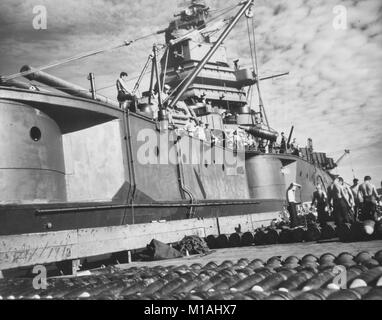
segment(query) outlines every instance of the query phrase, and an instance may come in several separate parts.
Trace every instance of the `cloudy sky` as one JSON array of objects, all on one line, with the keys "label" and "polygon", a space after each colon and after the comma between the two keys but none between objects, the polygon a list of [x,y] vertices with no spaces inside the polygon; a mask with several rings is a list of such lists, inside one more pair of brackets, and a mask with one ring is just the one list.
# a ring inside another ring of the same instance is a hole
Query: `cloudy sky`
[{"label": "cloudy sky", "polygon": [[[358,178],[370,173],[378,186],[382,178],[382,97],[382,2],[378,0],[271,0],[258,0],[256,4],[255,17],[260,76],[289,71],[290,76],[261,83],[263,98],[271,126],[280,131],[288,132],[293,124],[299,144],[303,146],[308,137],[313,138],[315,150],[325,152],[338,159],[346,148],[353,151],[341,164],[338,172],[349,180],[353,178],[352,167]],[[141,0],[65,0],[1,0],[0,8],[0,75],[14,74],[25,64],[40,66],[85,52],[121,43],[165,28],[178,10],[180,0]],[[154,42],[163,43],[163,35],[139,42],[129,47],[50,69],[51,73],[88,88],[87,74],[94,71],[98,88],[111,87],[120,71],[127,70],[132,77],[139,74]],[[242,65],[250,64],[250,54],[247,37],[246,24],[243,20],[225,43],[230,60],[240,57]],[[34,18],[33,7],[43,4],[47,10],[47,30],[34,30],[32,23]],[[210,6],[219,9],[236,4],[238,0],[215,1],[209,1]],[[114,88],[104,89],[100,93],[115,98]],[[345,8],[346,20],[338,18]]]}]

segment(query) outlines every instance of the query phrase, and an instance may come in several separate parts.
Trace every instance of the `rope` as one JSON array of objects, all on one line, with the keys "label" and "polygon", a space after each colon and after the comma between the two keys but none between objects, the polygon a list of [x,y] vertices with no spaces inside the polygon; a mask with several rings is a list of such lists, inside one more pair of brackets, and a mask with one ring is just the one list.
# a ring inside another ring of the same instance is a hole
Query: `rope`
[{"label": "rope", "polygon": [[[258,61],[256,45],[256,39],[254,21],[254,15],[252,18],[252,22],[253,42],[254,55],[255,63],[255,70],[257,77],[258,78],[259,78],[259,74]],[[270,130],[270,128],[263,101],[261,93],[260,85],[259,81],[256,82],[257,92],[258,90],[259,105],[261,113],[262,114],[264,115],[267,127],[268,127],[268,130]]]},{"label": "rope", "polygon": [[29,71],[21,72],[13,74],[3,77],[3,81],[8,81],[22,76],[26,76],[32,74],[36,72],[41,71],[55,67],[71,62],[79,60],[100,54],[109,51],[128,46],[135,42],[148,38],[157,34],[157,32],[151,34],[143,36],[131,41],[125,41],[121,44],[118,45],[91,51],[84,53],[65,59],[43,66],[34,69]]},{"label": "rope", "polygon": [[357,178],[356,177],[353,165],[352,157],[350,154],[350,162],[353,175],[353,179]]},{"label": "rope", "polygon": [[166,54],[165,52],[166,56],[165,65],[163,74],[164,76],[163,75],[162,88],[162,93],[164,90],[165,85],[167,70],[168,65],[169,51],[170,51],[168,47],[166,49]]}]

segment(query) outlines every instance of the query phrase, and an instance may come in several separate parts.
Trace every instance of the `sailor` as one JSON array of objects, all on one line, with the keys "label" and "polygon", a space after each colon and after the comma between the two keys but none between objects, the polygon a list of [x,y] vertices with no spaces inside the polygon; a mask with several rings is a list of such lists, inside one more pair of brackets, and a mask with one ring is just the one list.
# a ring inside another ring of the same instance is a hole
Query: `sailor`
[{"label": "sailor", "polygon": [[170,95],[170,91],[171,87],[167,84],[165,84],[162,95],[162,102],[166,100],[169,96]]},{"label": "sailor", "polygon": [[362,202],[362,220],[377,220],[376,207],[379,200],[379,197],[376,188],[371,182],[371,180],[372,180],[370,176],[366,176],[364,179],[364,183],[359,186],[358,195],[359,198]]},{"label": "sailor", "polygon": [[185,129],[190,137],[194,137],[195,134],[197,130],[197,127],[194,119],[190,119],[192,120],[185,126]]},{"label": "sailor", "polygon": [[351,186],[351,190],[353,195],[354,201],[354,205],[353,209],[355,214],[355,218],[357,221],[358,217],[358,212],[360,208],[360,201],[358,196],[359,184],[359,180],[355,178],[353,180],[353,185]]},{"label": "sailor", "polygon": [[207,141],[206,134],[204,128],[203,122],[201,121],[199,121],[199,125],[197,126],[196,135],[198,139],[199,137],[199,140],[203,141]]},{"label": "sailor", "polygon": [[343,189],[346,202],[348,209],[348,214],[350,214],[352,220],[354,217],[354,212],[353,212],[355,201],[352,190],[351,189],[344,181],[343,178],[341,178],[339,179]]},{"label": "sailor", "polygon": [[282,132],[281,135],[280,151],[281,154],[284,154],[286,151],[286,141],[284,132]]},{"label": "sailor", "polygon": [[287,198],[288,210],[290,217],[290,226],[293,228],[297,226],[297,204],[299,204],[296,200],[296,194],[297,188],[301,188],[301,185],[292,182],[287,191],[286,198]]},{"label": "sailor", "polygon": [[378,195],[381,196],[382,196],[382,180],[381,183],[381,188],[377,190]]},{"label": "sailor", "polygon": [[298,156],[300,155],[299,151],[299,147],[297,143],[296,138],[294,138],[290,146],[291,151],[292,155]]},{"label": "sailor", "polygon": [[322,188],[321,184],[317,184],[316,189],[317,190],[313,193],[313,197],[311,205],[312,207],[315,206],[317,210],[318,217],[318,221],[322,227],[328,220],[326,210],[328,202],[328,198],[326,193],[325,192]]},{"label": "sailor", "polygon": [[261,140],[259,144],[259,151],[262,153],[266,153],[266,140]]},{"label": "sailor", "polygon": [[335,221],[337,226],[341,225],[345,223],[350,223],[351,221],[349,216],[348,207],[345,194],[344,189],[341,183],[344,180],[340,177],[337,177],[334,181],[330,189],[330,204],[333,210]]},{"label": "sailor", "polygon": [[128,101],[132,101],[133,97],[131,93],[129,92],[127,83],[128,75],[125,71],[120,73],[120,78],[116,81],[116,85],[118,94],[117,98],[119,103],[120,103],[120,108],[125,109]]}]

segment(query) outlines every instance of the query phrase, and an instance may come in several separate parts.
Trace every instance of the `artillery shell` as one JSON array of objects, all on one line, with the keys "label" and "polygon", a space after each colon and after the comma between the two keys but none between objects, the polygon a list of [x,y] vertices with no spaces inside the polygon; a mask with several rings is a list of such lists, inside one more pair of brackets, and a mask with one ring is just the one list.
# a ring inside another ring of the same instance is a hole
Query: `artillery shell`
[{"label": "artillery shell", "polygon": [[382,266],[382,250],[379,251],[375,254],[374,259],[376,259]]},{"label": "artillery shell", "polygon": [[213,235],[209,235],[206,239],[207,246],[211,249],[215,249],[218,248],[217,241],[217,237]]},{"label": "artillery shell", "polygon": [[336,265],[336,264],[332,262],[333,263],[324,263],[319,265],[318,267],[318,271],[322,272],[323,271],[328,270],[332,270]]},{"label": "artillery shell", "polygon": [[309,254],[305,255],[301,260],[301,263],[310,262],[315,263],[319,260],[318,259],[315,255],[311,254]]},{"label": "artillery shell", "polygon": [[183,284],[173,291],[173,294],[179,294],[184,293],[188,294],[189,293],[194,289],[201,286],[204,282],[203,280],[196,279],[192,281],[184,284]]},{"label": "artillery shell", "polygon": [[361,265],[351,266],[347,271],[347,284],[349,287],[353,280],[360,276],[362,273],[367,271],[368,269],[365,267]]},{"label": "artillery shell", "polygon": [[357,289],[350,289],[340,290],[331,294],[327,299],[328,300],[361,300],[363,295],[367,294],[371,289],[366,287],[361,290],[360,289],[362,288]]},{"label": "artillery shell", "polygon": [[199,263],[194,263],[196,264],[193,264],[189,267],[193,270],[198,271],[202,269],[202,265]]},{"label": "artillery shell", "polygon": [[259,292],[269,291],[275,288],[290,277],[292,275],[296,273],[296,271],[292,270],[286,270],[269,276],[265,279],[260,282],[252,288],[252,291],[261,291]]},{"label": "artillery shell", "polygon": [[349,240],[354,241],[361,241],[366,240],[367,236],[367,235],[365,232],[364,226],[363,223],[357,222],[356,222],[351,225],[351,239]]},{"label": "artillery shell", "polygon": [[287,257],[284,261],[284,265],[287,264],[298,264],[300,260],[298,257],[294,256],[291,256]]},{"label": "artillery shell", "polygon": [[234,295],[230,293],[226,293],[222,292],[223,293],[219,293],[211,296],[206,300],[218,300],[222,301],[227,300],[232,300],[234,299]]},{"label": "artillery shell", "polygon": [[237,283],[232,287],[229,289],[233,292],[242,292],[250,289],[257,284],[272,274],[272,272],[268,270],[264,270],[262,271],[254,274],[250,276],[245,279],[240,281]]},{"label": "artillery shell", "polygon": [[162,278],[160,279],[151,284],[140,293],[143,295],[151,295],[162,288],[164,286],[170,281]]},{"label": "artillery shell", "polygon": [[376,287],[382,287],[382,275],[377,282],[376,285]]},{"label": "artillery shell", "polygon": [[208,263],[202,268],[203,270],[208,269],[213,269],[217,268],[217,264],[214,262],[210,262]]},{"label": "artillery shell", "polygon": [[219,269],[231,268],[234,264],[233,262],[229,260],[226,260],[220,264],[218,268]]},{"label": "artillery shell", "polygon": [[303,242],[305,238],[305,234],[307,230],[307,229],[302,227],[298,227],[293,229],[292,230],[292,240],[294,243],[298,243]]},{"label": "artillery shell", "polygon": [[245,268],[244,268],[237,270],[238,273],[243,274],[247,277],[254,274],[256,272],[251,269],[252,268],[247,267]]},{"label": "artillery shell", "polygon": [[377,223],[375,227],[375,234],[378,239],[382,239],[382,220],[381,220],[378,222]]},{"label": "artillery shell", "polygon": [[274,269],[279,268],[283,265],[282,264],[281,256],[273,256],[275,257],[271,257],[267,262],[266,267],[267,267]]},{"label": "artillery shell", "polygon": [[255,245],[261,246],[259,245],[265,245],[266,243],[266,234],[264,230],[258,230],[254,235],[254,241]]},{"label": "artillery shell", "polygon": [[[212,277],[205,283],[199,287],[194,290],[196,292],[202,292],[207,291],[213,287],[221,281],[225,279],[225,278],[224,274],[220,273],[218,273],[218,274]],[[193,293],[192,290],[191,293]]]},{"label": "artillery shell", "polygon": [[337,229],[337,231],[340,241],[345,242],[350,242],[352,241],[351,224],[341,224]]},{"label": "artillery shell", "polygon": [[336,291],[329,289],[314,289],[316,290],[311,290],[303,293],[295,298],[295,300],[326,300],[328,296],[329,296]]},{"label": "artillery shell", "polygon": [[309,291],[319,289],[324,286],[328,284],[335,276],[336,274],[331,270],[327,270],[315,275],[311,279],[306,282],[303,288],[303,291]]},{"label": "artillery shell", "polygon": [[237,247],[241,246],[241,240],[242,234],[238,233],[234,233],[230,235],[229,240],[229,246],[232,247]]},{"label": "artillery shell", "polygon": [[139,281],[134,284],[133,284],[120,292],[120,295],[123,296],[130,296],[139,292],[143,292],[148,286],[156,282],[159,278],[153,277],[155,278],[149,278]]},{"label": "artillery shell", "polygon": [[170,294],[182,285],[187,282],[187,280],[181,277],[182,278],[177,278],[166,284],[159,290],[154,294],[156,294],[160,296],[165,296]]},{"label": "artillery shell", "polygon": [[324,224],[321,231],[321,239],[324,240],[332,239],[336,237],[337,236],[337,232],[335,224],[333,223],[327,222],[329,223]]},{"label": "artillery shell", "polygon": [[88,293],[89,293],[91,298],[97,298],[97,296],[102,296],[110,292],[114,289],[115,289],[119,292],[121,292],[126,286],[126,284],[122,281],[118,280],[113,282],[105,286],[98,286],[93,289],[89,290]]},{"label": "artillery shell", "polygon": [[372,254],[370,252],[366,251],[361,251],[363,252],[358,253],[356,257],[355,256],[354,261],[358,263],[359,264],[363,263],[371,259],[372,259]]},{"label": "artillery shell", "polygon": [[326,253],[322,255],[319,259],[320,264],[329,263],[330,263],[334,262],[336,258],[333,254],[329,253]]},{"label": "artillery shell", "polygon": [[251,268],[252,270],[256,270],[264,267],[264,262],[262,260],[256,259],[252,261],[248,266],[248,268]]},{"label": "artillery shell", "polygon": [[363,222],[363,231],[366,235],[370,236],[374,234],[376,224],[375,221],[369,220],[367,220]]},{"label": "artillery shell", "polygon": [[351,290],[353,288],[365,287],[369,285],[372,285],[373,282],[377,282],[378,280],[382,275],[382,267],[378,267],[371,269],[363,273],[354,280],[353,281],[350,286]]},{"label": "artillery shell", "polygon": [[216,240],[217,246],[217,248],[228,248],[229,246],[229,237],[226,235],[222,234],[218,236]]},{"label": "artillery shell", "polygon": [[279,243],[279,239],[281,232],[281,230],[277,229],[269,228],[265,233],[265,243],[269,245],[271,245]]},{"label": "artillery shell", "polygon": [[354,258],[354,256],[349,253],[345,252],[343,252],[335,259],[335,263],[339,265],[344,265],[342,266],[348,267],[354,265],[355,265]]},{"label": "artillery shell", "polygon": [[292,231],[291,229],[286,228],[282,230],[279,237],[279,243],[284,244],[292,243],[293,242]]},{"label": "artillery shell", "polygon": [[235,275],[235,276],[228,278],[224,279],[212,288],[209,290],[218,291],[229,291],[230,288],[240,281],[243,280],[239,275]]},{"label": "artillery shell", "polygon": [[248,266],[250,262],[247,258],[243,258],[241,259],[237,262],[238,266],[239,264],[244,266]]},{"label": "artillery shell", "polygon": [[248,297],[252,300],[261,300],[265,299],[268,295],[268,294],[263,292],[249,291],[250,292],[246,292],[244,295]]},{"label": "artillery shell", "polygon": [[266,298],[264,299],[267,300],[292,300],[294,299],[296,295],[290,292],[286,292],[279,290],[274,292],[269,296]]},{"label": "artillery shell", "polygon": [[309,271],[303,271],[296,274],[290,276],[286,281],[282,282],[279,286],[279,290],[283,289],[289,292],[289,291],[296,290],[314,276],[314,273]]},{"label": "artillery shell", "polygon": [[309,225],[305,233],[305,240],[309,242],[312,242],[317,241],[321,239],[321,235],[322,231],[320,227],[317,225]]},{"label": "artillery shell", "polygon": [[249,232],[245,232],[241,238],[241,245],[244,246],[251,246],[254,242],[254,237],[253,233]]},{"label": "artillery shell", "polygon": [[363,300],[382,300],[382,288],[379,287],[371,289],[364,297],[363,295]]},{"label": "artillery shell", "polygon": [[369,269],[370,269],[380,266],[379,262],[378,261],[374,259],[370,259],[370,260],[364,262],[361,264],[365,266]]}]

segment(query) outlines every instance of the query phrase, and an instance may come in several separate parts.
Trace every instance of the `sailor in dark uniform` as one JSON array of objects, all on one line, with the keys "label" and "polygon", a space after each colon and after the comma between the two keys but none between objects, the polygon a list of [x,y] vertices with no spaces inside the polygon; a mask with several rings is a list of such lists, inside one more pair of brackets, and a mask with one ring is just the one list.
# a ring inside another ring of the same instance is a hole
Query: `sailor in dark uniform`
[{"label": "sailor in dark uniform", "polygon": [[116,82],[117,91],[118,93],[117,97],[118,101],[120,104],[120,108],[125,109],[126,109],[127,102],[131,101],[135,100],[134,99],[133,95],[129,92],[128,88],[127,83],[128,74],[125,72],[121,72],[120,77]]},{"label": "sailor in dark uniform", "polygon": [[286,151],[286,141],[285,136],[283,131],[281,134],[280,152],[282,154],[284,154]]}]

